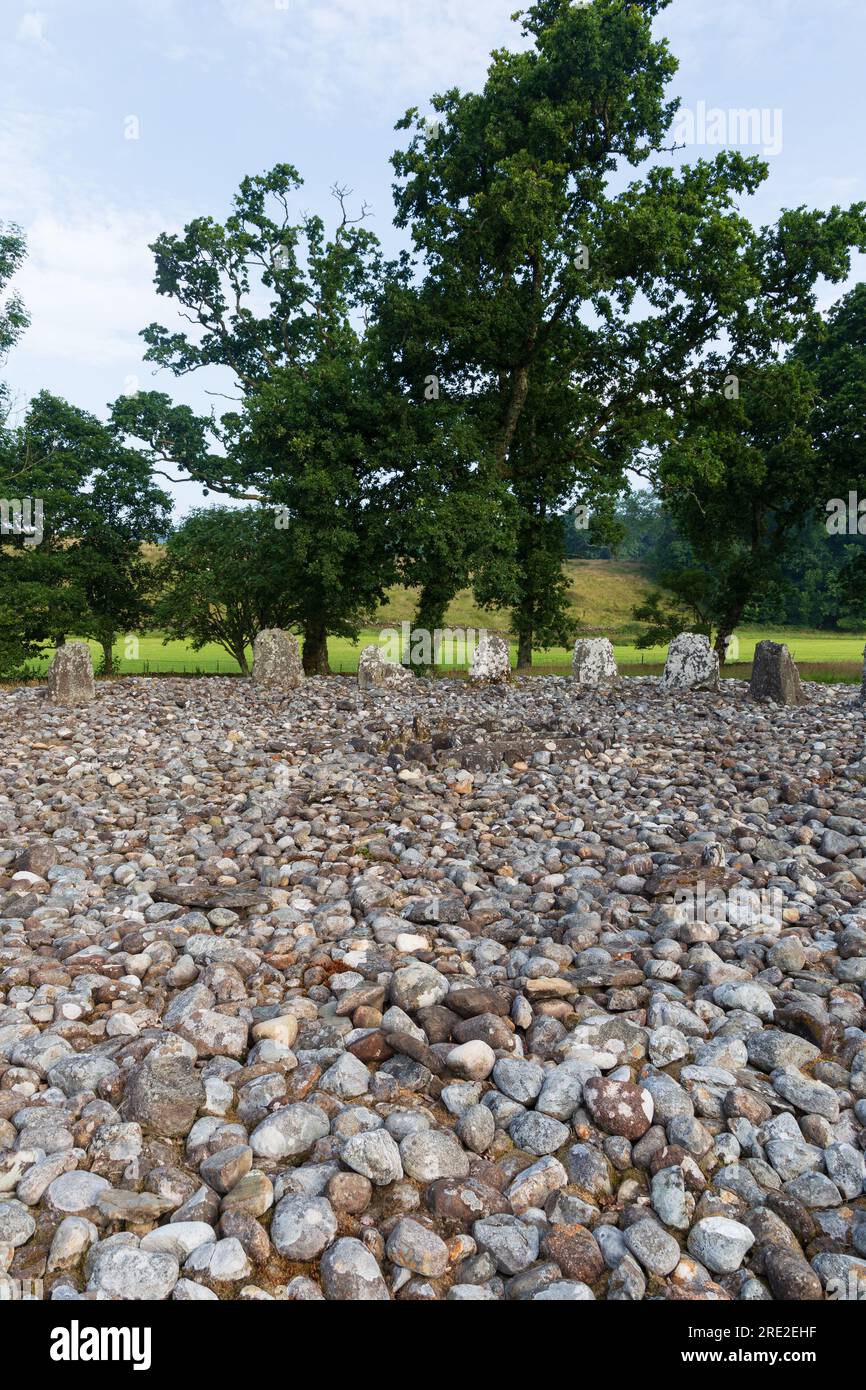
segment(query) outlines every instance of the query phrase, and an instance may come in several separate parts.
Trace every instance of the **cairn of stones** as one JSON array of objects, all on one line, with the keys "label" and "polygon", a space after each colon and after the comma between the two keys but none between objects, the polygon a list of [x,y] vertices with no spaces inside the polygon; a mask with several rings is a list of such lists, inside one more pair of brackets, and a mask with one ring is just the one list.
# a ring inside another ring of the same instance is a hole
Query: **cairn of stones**
[{"label": "cairn of stones", "polygon": [[677,636],[670,644],[662,680],[662,687],[667,690],[707,690],[717,692],[720,687],[720,668],[718,655],[712,648],[706,635],[687,632]]},{"label": "cairn of stones", "polygon": [[70,706],[86,705],[95,699],[95,687],[92,658],[89,646],[86,642],[75,641],[59,646],[48,668],[48,696],[55,703]]},{"label": "cairn of stones", "polygon": [[507,682],[511,675],[510,654],[508,644],[501,636],[484,631],[473,653],[469,673],[470,682],[481,685]]},{"label": "cairn of stones", "polygon": [[778,704],[796,706],[808,703],[808,699],[803,689],[798,671],[787,645],[765,640],[756,645],[750,687],[751,698],[758,700],[769,700]]},{"label": "cairn of stones", "polygon": [[615,684],[619,678],[613,647],[607,638],[581,638],[576,641],[573,652],[572,669],[573,680],[582,687],[595,688]]},{"label": "cairn of stones", "polygon": [[371,644],[364,648],[360,655],[357,676],[359,690],[364,691],[386,690],[404,687],[412,682],[413,676],[409,669],[387,658],[378,646]]},{"label": "cairn of stones", "polygon": [[253,648],[253,681],[258,685],[283,689],[294,689],[300,686],[305,678],[297,638],[292,634],[279,629],[264,629],[257,634]]},{"label": "cairn of stones", "polygon": [[307,680],[287,699],[251,699],[249,682],[163,679],[103,683],[98,700],[71,714],[27,687],[1,692],[5,757],[0,868],[0,1303],[34,1277],[49,1300],[300,1301],[852,1301],[866,1294],[866,942],[863,720],[845,687],[817,685],[781,719],[727,681],[708,707],[627,680],[584,712],[560,677],[496,685],[422,681],[379,693],[374,712],[348,680]]}]

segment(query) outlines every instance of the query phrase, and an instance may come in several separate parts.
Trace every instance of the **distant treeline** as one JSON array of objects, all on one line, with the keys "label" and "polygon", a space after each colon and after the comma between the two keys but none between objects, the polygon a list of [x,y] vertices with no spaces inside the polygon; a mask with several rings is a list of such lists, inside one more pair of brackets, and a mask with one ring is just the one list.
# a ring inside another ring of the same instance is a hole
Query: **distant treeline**
[{"label": "distant treeline", "polygon": [[[857,557],[866,563],[866,535],[829,535],[825,519],[811,518],[801,529],[795,546],[790,549],[786,580],[772,583],[748,605],[743,621],[749,623],[813,628],[828,631],[858,631],[866,627],[866,596],[851,594],[847,578]],[[563,515],[564,551],[569,559],[616,560],[638,562],[647,576],[662,586],[679,572],[702,569],[695,553],[657,497],[650,490],[626,494],[608,514],[591,518],[587,529],[575,524],[575,513]]]}]

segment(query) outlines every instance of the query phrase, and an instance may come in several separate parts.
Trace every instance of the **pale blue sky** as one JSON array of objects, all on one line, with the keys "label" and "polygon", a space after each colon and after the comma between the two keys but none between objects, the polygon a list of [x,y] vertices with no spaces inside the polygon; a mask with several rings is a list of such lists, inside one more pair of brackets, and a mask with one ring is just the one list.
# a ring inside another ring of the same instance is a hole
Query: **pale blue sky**
[{"label": "pale blue sky", "polygon": [[[399,142],[393,124],[411,104],[428,110],[429,95],[450,86],[480,86],[492,46],[518,41],[519,30],[509,19],[519,0],[30,0],[0,0],[0,218],[19,222],[28,235],[31,257],[16,281],[34,321],[3,372],[21,403],[44,386],[97,413],[136,380],[202,407],[204,382],[153,373],[142,361],[138,331],[152,319],[171,320],[170,306],[154,294],[148,241],[199,214],[223,217],[240,178],[282,161],[296,164],[307,183],[301,205],[325,213],[332,182],[346,183],[374,208],[373,228],[392,251],[404,242],[392,227],[389,155]],[[747,209],[756,221],[771,221],[785,205],[827,206],[866,198],[866,104],[863,99],[866,0],[676,0],[656,24],[670,39],[681,66],[672,88],[688,109],[756,107],[782,111],[782,152],[770,158],[771,178]],[[139,122],[139,139],[125,139],[131,116]]]}]

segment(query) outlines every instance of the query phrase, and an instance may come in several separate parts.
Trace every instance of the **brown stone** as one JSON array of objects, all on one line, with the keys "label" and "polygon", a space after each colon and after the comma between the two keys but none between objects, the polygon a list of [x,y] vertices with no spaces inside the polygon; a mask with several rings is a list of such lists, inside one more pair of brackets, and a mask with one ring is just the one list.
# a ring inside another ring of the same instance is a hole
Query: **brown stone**
[{"label": "brown stone", "polygon": [[469,986],[451,990],[447,997],[447,1007],[463,1018],[469,1018],[488,1013],[506,1017],[510,1014],[512,995],[508,990],[493,987]]},{"label": "brown stone", "polygon": [[346,1050],[364,1062],[384,1061],[393,1056],[394,1050],[388,1043],[384,1032],[378,1030],[352,1042],[349,1043]]},{"label": "brown stone", "polygon": [[449,1042],[453,1037],[455,1029],[459,1022],[459,1016],[451,1010],[441,1005],[433,1005],[418,1010],[415,1016],[419,1026],[423,1029],[431,1043]]},{"label": "brown stone", "polygon": [[456,1222],[463,1230],[468,1229],[475,1221],[494,1214],[511,1212],[510,1204],[505,1196],[494,1188],[475,1178],[471,1177],[466,1179],[446,1178],[438,1179],[429,1184],[426,1190],[425,1199],[430,1210],[440,1219]]},{"label": "brown stone", "polygon": [[329,1180],[326,1190],[327,1196],[335,1210],[345,1212],[351,1215],[360,1215],[368,1208],[372,1197],[373,1187],[369,1179],[361,1174],[353,1173],[337,1173]]},{"label": "brown stone", "polygon": [[584,1101],[594,1121],[606,1132],[624,1137],[632,1141],[639,1139],[651,1127],[653,1112],[652,1102],[648,1092],[630,1082],[613,1080],[602,1077],[590,1077],[584,1085]]},{"label": "brown stone", "polygon": [[544,1254],[558,1265],[566,1279],[577,1280],[592,1286],[605,1271],[604,1257],[592,1233],[586,1228],[579,1225],[571,1226],[557,1225],[543,1239],[541,1248]]},{"label": "brown stone", "polygon": [[429,1046],[407,1032],[386,1032],[385,1037],[386,1044],[395,1052],[409,1057],[426,1068],[436,1076],[444,1076],[448,1073],[445,1064]]},{"label": "brown stone", "polygon": [[453,1039],[459,1043],[479,1040],[486,1043],[495,1050],[511,1050],[514,1045],[514,1029],[509,1020],[492,1013],[484,1013],[471,1018],[462,1020],[453,1030]]},{"label": "brown stone", "polygon": [[772,1109],[762,1098],[752,1091],[741,1087],[736,1087],[730,1089],[725,1095],[722,1105],[724,1115],[728,1118],[735,1118],[742,1117],[748,1119],[753,1125],[757,1126],[769,1119],[772,1113]]}]

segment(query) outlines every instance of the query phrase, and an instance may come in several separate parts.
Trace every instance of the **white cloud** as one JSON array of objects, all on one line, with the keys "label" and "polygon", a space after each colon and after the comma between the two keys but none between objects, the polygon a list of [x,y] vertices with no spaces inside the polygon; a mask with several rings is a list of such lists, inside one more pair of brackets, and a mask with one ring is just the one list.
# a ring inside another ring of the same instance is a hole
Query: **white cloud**
[{"label": "white cloud", "polygon": [[144,324],[165,315],[152,288],[153,260],[148,245],[164,227],[164,219],[158,215],[96,206],[82,207],[69,216],[45,211],[26,226],[29,256],[16,282],[33,319],[27,337],[27,351],[45,359],[58,358],[97,368],[117,368],[119,393],[125,375],[139,363],[143,352],[139,333]]},{"label": "white cloud", "polygon": [[20,42],[42,44],[46,42],[44,34],[46,22],[45,16],[37,11],[23,14],[19,22],[16,33],[16,37]]},{"label": "white cloud", "polygon": [[141,373],[143,386],[150,386],[150,368],[143,369],[140,330],[154,319],[174,321],[170,308],[153,290],[153,258],[148,246],[162,230],[172,230],[175,219],[155,208],[119,208],[96,187],[62,173],[68,147],[76,144],[91,119],[85,111],[63,110],[50,114],[35,112],[0,119],[0,163],[5,175],[0,204],[0,219],[18,223],[26,235],[28,255],[14,282],[30,313],[31,325],[11,356],[5,376],[50,386],[63,394],[66,375],[88,373],[99,378],[98,394],[104,399],[120,393],[129,374]]},{"label": "white cloud", "polygon": [[656,24],[657,32],[670,38],[673,51],[683,65],[705,66],[710,73],[717,73],[718,69],[765,72],[768,56],[777,52],[810,51],[812,46],[836,19],[844,21],[862,9],[862,0],[822,0],[818,6],[811,0],[747,0],[726,0],[722,5],[715,0],[686,0],[661,13]]},{"label": "white cloud", "polygon": [[225,17],[247,40],[240,54],[250,73],[277,70],[292,73],[293,82],[302,85],[319,108],[337,107],[345,102],[347,90],[363,91],[366,101],[394,112],[395,100],[421,104],[434,90],[480,83],[488,66],[490,49],[507,40],[513,48],[520,43],[519,28],[509,21],[514,7],[508,0],[438,0],[434,3],[413,3],[409,0],[290,0],[286,8],[278,8],[276,0],[221,0]]}]

